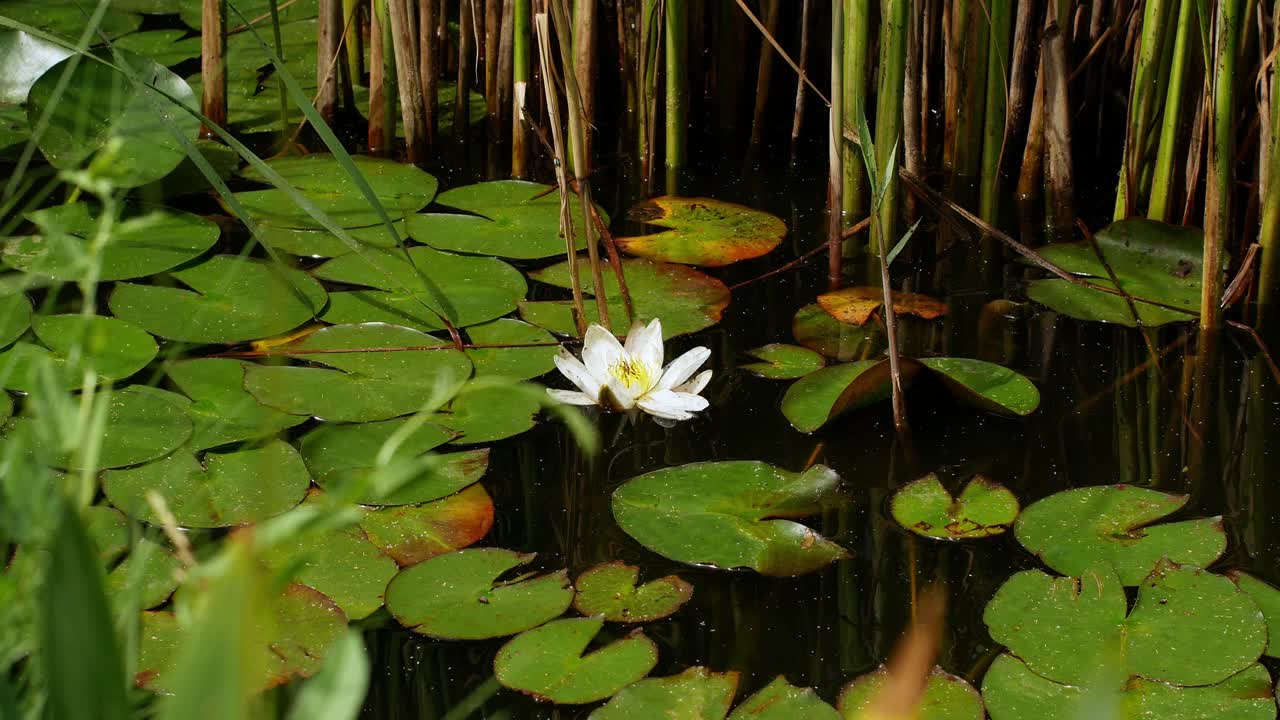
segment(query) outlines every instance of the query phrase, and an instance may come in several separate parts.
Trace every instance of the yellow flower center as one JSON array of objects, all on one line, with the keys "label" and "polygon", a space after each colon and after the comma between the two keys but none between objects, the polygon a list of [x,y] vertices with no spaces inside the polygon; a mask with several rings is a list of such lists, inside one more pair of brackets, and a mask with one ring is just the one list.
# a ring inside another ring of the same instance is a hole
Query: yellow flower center
[{"label": "yellow flower center", "polygon": [[649,371],[643,363],[631,358],[623,358],[610,367],[609,371],[611,376],[618,380],[630,391],[638,395],[649,389],[652,384],[652,379]]}]

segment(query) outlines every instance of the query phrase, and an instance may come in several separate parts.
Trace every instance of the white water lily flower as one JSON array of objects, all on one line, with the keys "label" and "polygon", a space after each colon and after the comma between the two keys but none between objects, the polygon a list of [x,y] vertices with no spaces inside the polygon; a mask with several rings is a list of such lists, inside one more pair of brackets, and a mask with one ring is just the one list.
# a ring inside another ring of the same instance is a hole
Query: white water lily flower
[{"label": "white water lily flower", "polygon": [[580,391],[548,389],[549,394],[560,402],[576,405],[598,405],[610,410],[627,411],[638,408],[662,421],[674,422],[693,418],[693,413],[707,408],[709,402],[698,394],[709,382],[713,371],[706,370],[689,379],[711,354],[707,347],[698,347],[688,351],[663,368],[664,349],[660,320],[654,319],[647,326],[637,323],[630,331],[623,346],[610,331],[594,323],[585,332],[581,362],[562,347],[555,359],[556,366]]}]

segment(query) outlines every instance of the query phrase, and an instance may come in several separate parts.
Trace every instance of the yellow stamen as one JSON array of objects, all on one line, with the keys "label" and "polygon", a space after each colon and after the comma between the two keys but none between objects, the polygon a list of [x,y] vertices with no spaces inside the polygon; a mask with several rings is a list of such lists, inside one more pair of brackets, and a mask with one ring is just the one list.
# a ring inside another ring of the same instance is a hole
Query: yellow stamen
[{"label": "yellow stamen", "polygon": [[643,363],[631,358],[623,358],[610,367],[609,373],[630,390],[638,388],[646,391],[651,385],[650,373]]}]

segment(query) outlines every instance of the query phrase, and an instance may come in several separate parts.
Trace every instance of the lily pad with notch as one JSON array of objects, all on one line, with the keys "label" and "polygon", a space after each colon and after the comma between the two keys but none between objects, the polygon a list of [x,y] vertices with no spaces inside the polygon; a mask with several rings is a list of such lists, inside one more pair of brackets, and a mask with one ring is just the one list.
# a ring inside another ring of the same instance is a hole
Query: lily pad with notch
[{"label": "lily pad with notch", "polygon": [[232,358],[197,358],[170,363],[166,367],[167,376],[193,401],[186,409],[195,426],[189,447],[198,450],[236,442],[272,437],[284,430],[304,422],[307,418],[288,414],[261,404],[244,389],[243,382],[247,363]]},{"label": "lily pad with notch", "polygon": [[628,210],[628,219],[648,225],[667,229],[654,234],[615,238],[618,247],[630,254],[658,261],[712,267],[717,267],[762,256],[772,251],[786,235],[786,226],[779,218],[763,211],[732,203],[703,197],[662,196],[643,201]]},{"label": "lily pad with notch", "polygon": [[545,374],[555,368],[554,359],[560,346],[546,330],[512,318],[500,318],[492,321],[467,327],[466,332],[472,345],[485,346],[466,349],[467,355],[471,358],[477,376],[503,377],[520,380],[535,378]]},{"label": "lily pad with notch", "polygon": [[219,236],[218,225],[197,215],[172,210],[134,208],[123,217],[110,219],[108,233],[99,253],[92,257],[91,245],[95,243],[102,219],[83,202],[55,206],[28,213],[24,216],[38,228],[38,234],[11,238],[5,241],[0,259],[8,266],[21,271],[68,281],[75,281],[85,277],[90,262],[96,267],[98,279],[102,281],[145,277],[168,270],[196,258],[213,246]]},{"label": "lily pad with notch", "polygon": [[878,324],[857,326],[839,322],[822,309],[817,303],[802,306],[796,313],[792,322],[792,334],[797,343],[826,357],[842,362],[848,362],[878,358],[886,345],[884,332]]},{"label": "lily pad with notch", "polygon": [[475,640],[512,635],[543,624],[562,614],[570,605],[574,592],[565,570],[534,576],[526,574],[509,581],[500,581],[499,577],[531,562],[535,556],[497,548],[460,550],[431,558],[404,570],[391,581],[386,594],[387,608],[402,625],[418,633],[442,639]]},{"label": "lily pad with notch", "polygon": [[702,666],[691,667],[676,675],[643,679],[621,690],[606,704],[590,714],[590,720],[636,720],[659,717],[675,720],[723,720],[728,714],[739,684],[740,676],[738,672],[714,672]]},{"label": "lily pad with notch", "polygon": [[574,584],[577,590],[573,603],[575,610],[586,616],[601,616],[610,622],[637,623],[650,622],[670,616],[686,604],[692,598],[693,586],[677,575],[671,575],[638,585],[640,568],[621,562],[609,562],[589,568],[577,577]]},{"label": "lily pad with notch", "polygon": [[584,704],[606,699],[625,687],[645,677],[658,662],[657,645],[638,629],[619,639],[585,654],[588,645],[604,626],[603,617],[556,619],[520,634],[506,643],[498,652],[494,661],[495,678],[504,686],[531,696],[538,700],[560,704]]},{"label": "lily pad with notch", "polygon": [[[455,188],[438,195],[435,204],[473,214],[424,213],[409,217],[406,231],[416,240],[440,250],[518,259],[536,259],[565,254],[566,244],[560,233],[560,197],[556,187],[515,180],[499,180]],[[586,237],[583,231],[581,203],[575,194],[569,198],[570,214],[575,232],[576,246],[580,249],[586,247]],[[597,208],[604,222],[609,223],[603,209]]]},{"label": "lily pad with notch", "polygon": [[[91,458],[81,455],[82,447],[71,453],[54,439],[50,445],[41,433],[30,433],[33,452],[45,465],[62,469],[77,469],[87,467],[93,469],[118,468],[145,463],[168,454],[185,443],[191,436],[193,427],[183,403],[185,398],[165,391],[139,386],[131,386],[111,393],[106,409],[104,422],[99,437],[98,452]],[[16,422],[34,422],[32,418],[24,417]],[[92,459],[91,466],[84,465]]]},{"label": "lily pad with notch", "polygon": [[[1093,284],[1114,288],[1112,272],[1122,288],[1132,298],[1144,325],[1153,326],[1194,319],[1199,316],[1203,252],[1203,232],[1198,229],[1171,225],[1146,219],[1133,218],[1117,221],[1097,232],[1095,236],[1098,252],[1090,242],[1058,243],[1042,248],[1040,252],[1046,259],[1074,275],[1086,278]],[[1124,297],[1068,282],[1058,277],[1032,281],[1027,288],[1029,297],[1059,312],[1082,320],[1115,323],[1132,327],[1137,325],[1134,314]]]},{"label": "lily pad with notch", "polygon": [[780,343],[774,343],[746,351],[746,354],[761,361],[738,366],[768,379],[796,379],[822,369],[826,364],[825,358],[820,354],[808,348]]},{"label": "lily pad with notch", "polygon": [[916,534],[933,539],[952,540],[984,538],[1004,533],[1012,526],[1019,512],[1019,501],[1006,487],[981,475],[975,476],[966,484],[958,497],[954,497],[944,486],[936,474],[931,473],[898,489],[890,501],[890,512],[898,524]]},{"label": "lily pad with notch", "polygon": [[174,553],[157,540],[144,533],[133,546],[130,553],[107,574],[107,590],[112,597],[138,603],[134,608],[144,610],[156,607],[166,602],[178,586],[178,575],[183,567]]},{"label": "lily pad with notch", "polygon": [[[408,259],[397,249],[372,249],[359,253],[349,253],[328,261],[315,269],[314,274],[323,280],[367,287],[371,289],[334,292],[322,319],[332,323],[385,322],[427,331],[445,329],[439,315],[453,314],[455,325],[461,327],[489,321],[512,312],[527,293],[527,285],[522,273],[497,258],[454,255],[423,246],[408,249]],[[451,308],[438,307],[431,299],[437,294],[444,294]]]},{"label": "lily pad with notch", "polygon": [[192,289],[118,282],[109,299],[110,308],[115,315],[166,339],[195,343],[234,343],[274,336],[295,328],[314,318],[325,305],[327,296],[323,287],[304,272],[263,261],[228,255],[216,255],[171,272],[169,276]]},{"label": "lily pad with notch", "polygon": [[[877,287],[857,286],[826,293],[817,297],[817,303],[825,312],[838,322],[861,326],[867,324],[871,317],[884,306],[884,289]],[[947,315],[947,304],[926,294],[892,291],[891,296],[893,310],[899,315],[910,315],[930,320]]]},{"label": "lily pad with notch", "polygon": [[1252,575],[1235,570],[1225,573],[1236,585],[1253,599],[1263,613],[1268,629],[1268,639],[1267,648],[1264,654],[1269,657],[1280,657],[1280,589]]},{"label": "lily pad with notch", "polygon": [[429,559],[465,548],[481,540],[492,527],[494,520],[494,506],[491,497],[481,484],[475,483],[455,494],[423,504],[364,509],[359,525],[371,542],[402,567],[409,567]]},{"label": "lily pad with notch", "polygon": [[323,367],[248,365],[245,374],[244,387],[261,403],[290,414],[316,416],[330,421],[365,422],[389,419],[419,411],[431,403],[444,402],[453,396],[471,373],[471,363],[463,352],[447,347],[427,351],[422,347],[441,347],[439,339],[408,328],[380,323],[329,326],[278,348],[279,353]]},{"label": "lily pad with notch", "polygon": [[94,315],[67,314],[63,315],[44,315],[31,318],[31,328],[37,342],[19,341],[0,353],[0,386],[25,393],[40,392],[42,368],[48,368],[56,384],[66,388],[78,388],[89,376],[98,384],[126,379],[146,366],[158,353],[156,342],[150,335],[132,324],[116,318]]},{"label": "lily pad with notch", "polygon": [[191,59],[201,57],[201,36],[192,35],[183,29],[164,28],[141,30],[115,39],[114,46],[143,56],[163,66],[170,67]]},{"label": "lily pad with notch", "polygon": [[[920,720],[983,720],[985,714],[981,696],[968,682],[935,666],[930,672],[914,716]],[[841,691],[838,704],[841,716],[850,719],[866,717],[866,713],[876,698],[890,683],[887,667],[882,666],[876,670],[854,679]]]},{"label": "lily pad with notch", "polygon": [[[275,250],[302,257],[336,257],[354,252],[353,248],[337,236],[323,229],[280,227],[264,223],[258,223],[259,240],[265,245]],[[398,243],[388,232],[385,225],[380,224],[371,226],[344,228],[348,236],[359,244],[362,251],[366,248],[389,248],[398,247]],[[404,222],[398,220],[392,223],[397,235],[402,241],[404,237]]]},{"label": "lily pad with notch", "polygon": [[1169,494],[1154,490],[1125,485],[1078,488],[1060,492],[1031,504],[1023,510],[1015,526],[1015,533],[1020,543],[1052,569],[1067,575],[1077,576],[1100,563],[1111,563],[1126,586],[1135,586],[1142,582],[1162,558],[1197,567],[1207,567],[1221,557],[1226,548],[1226,535],[1221,516],[1158,524],[1153,524],[1182,508],[1190,496]]},{"label": "lily pad with notch", "polygon": [[750,568],[764,575],[789,576],[807,573],[849,556],[845,549],[790,518],[814,515],[840,502],[839,476],[821,464],[797,474],[759,461],[701,462],[659,470],[631,479],[613,492],[613,516],[623,530],[640,544],[672,560],[727,569]]},{"label": "lily pad with notch", "polygon": [[[718,323],[730,300],[729,290],[722,281],[686,266],[636,258],[621,261],[636,316],[634,320],[646,323],[655,318],[661,319],[665,339],[698,331]],[[526,321],[556,333],[577,336],[572,301],[521,301],[519,314]],[[608,310],[616,330],[622,331],[629,325],[614,272],[606,266],[603,273]],[[568,262],[562,262],[530,273],[531,279],[565,289],[571,288]],[[594,295],[588,260],[583,257],[578,259],[583,291],[587,295]],[[584,302],[587,323],[600,322],[594,300]]]},{"label": "lily pad with notch", "polygon": [[534,397],[525,393],[514,393],[508,387],[477,386],[473,384],[462,388],[444,411],[433,417],[434,421],[458,433],[455,444],[474,444],[496,442],[528,431],[536,425],[536,416],[542,407]]},{"label": "lily pad with notch", "polygon": [[181,450],[159,460],[132,468],[106,471],[102,478],[105,494],[111,503],[131,517],[154,525],[161,522],[147,499],[148,491],[155,491],[163,498],[179,526],[191,528],[219,528],[257,522],[287,511],[302,501],[312,480],[296,450],[285,442],[274,440],[257,447],[207,451],[199,457],[188,450]]}]

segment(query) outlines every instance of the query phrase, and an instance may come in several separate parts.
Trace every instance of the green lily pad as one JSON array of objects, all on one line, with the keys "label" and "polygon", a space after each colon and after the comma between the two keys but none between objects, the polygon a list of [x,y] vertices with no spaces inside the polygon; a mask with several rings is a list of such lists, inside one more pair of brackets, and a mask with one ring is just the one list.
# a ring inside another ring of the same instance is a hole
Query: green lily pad
[{"label": "green lily pad", "polygon": [[643,678],[653,669],[658,659],[658,647],[639,630],[584,655],[588,645],[604,625],[603,617],[556,620],[522,633],[505,644],[496,655],[494,662],[495,678],[503,685],[543,701],[559,704],[585,704],[608,698],[626,686]]},{"label": "green lily pad", "polygon": [[[270,7],[268,0],[235,0],[235,10],[228,9],[228,26],[232,28],[240,26],[244,21],[241,16],[250,21],[258,20],[254,27],[270,43],[271,26],[269,17]],[[301,0],[278,9],[281,24],[287,26],[309,19],[314,19],[318,12],[318,0]],[[196,30],[200,30],[202,22],[202,6],[200,0],[169,0],[168,12],[176,11],[183,23]],[[230,35],[228,39],[229,50],[233,48],[257,48],[257,43],[252,41],[247,32]],[[257,60],[266,61],[267,57],[264,52]],[[310,37],[313,43],[315,39],[314,26]]]},{"label": "green lily pad", "polygon": [[185,156],[185,148],[173,135],[174,131],[194,141],[199,129],[199,120],[151,87],[157,87],[190,108],[196,108],[195,96],[186,82],[159,64],[125,50],[112,51],[110,59],[120,65],[126,65],[148,85],[137,85],[112,67],[90,60],[77,63],[64,92],[56,94],[69,58],[52,67],[31,86],[27,104],[29,120],[33,128],[50,108],[48,127],[37,143],[52,166],[65,170],[88,168],[94,176],[125,188],[146,184],[169,174]]},{"label": "green lily pad", "polygon": [[[192,424],[183,406],[174,402],[182,397],[145,387],[131,386],[111,393],[97,455],[91,464],[94,469],[123,467],[147,462],[163,456],[184,444],[192,435]],[[32,444],[35,454],[45,465],[58,468],[82,468],[88,459],[78,453],[70,453],[62,447],[44,445],[39,433],[32,433]]]},{"label": "green lily pad", "polygon": [[[1219,683],[1256,662],[1265,648],[1267,628],[1255,603],[1225,577],[1163,561],[1139,587],[1137,603],[1126,618],[1125,590],[1111,570],[1088,570],[1079,579],[1052,577],[1038,570],[1019,572],[1003,585],[985,609],[984,619],[992,636],[1043,678],[1070,685],[1122,686],[1126,678],[1136,676],[1173,685],[1198,686]],[[1099,671],[1111,660],[1121,674],[1099,678]]]},{"label": "green lily pad", "polygon": [[284,430],[304,422],[306,418],[284,413],[260,404],[242,387],[247,363],[230,358],[199,358],[172,363],[166,366],[166,373],[182,391],[193,400],[187,409],[195,428],[189,445],[194,451],[235,442],[273,437]]},{"label": "green lily pad", "polygon": [[122,320],[103,316],[63,315],[32,317],[31,327],[39,344],[23,341],[16,342],[0,354],[0,387],[27,393],[42,391],[40,377],[44,367],[49,370],[56,384],[68,388],[78,387],[86,380],[86,371],[93,370],[92,378],[98,384],[125,379],[142,369],[156,356],[158,349],[154,339],[144,331]]},{"label": "green lily pad", "polygon": [[1249,574],[1237,571],[1231,571],[1226,574],[1237,586],[1251,597],[1262,611],[1268,627],[1268,639],[1267,648],[1264,654],[1270,657],[1280,657],[1280,590],[1273,586]]},{"label": "green lily pad", "polygon": [[[551,334],[542,329],[514,319],[502,318],[466,328],[471,345],[509,345],[513,347],[483,347],[465,350],[471,359],[477,376],[503,377],[520,380],[536,378],[552,370],[559,345]],[[542,345],[526,347],[514,347],[518,345]]]},{"label": "green lily pad", "polygon": [[[915,716],[920,720],[981,720],[985,717],[983,703],[979,693],[962,678],[950,674],[935,666],[930,674]],[[855,679],[842,690],[838,703],[841,716],[849,719],[862,718],[888,680],[888,670],[882,665],[879,669]]]},{"label": "green lily pad", "polygon": [[304,463],[293,448],[286,443],[276,440],[251,449],[206,452],[201,459],[186,451],[180,451],[160,460],[134,468],[107,471],[103,476],[104,491],[112,504],[133,518],[153,524],[160,523],[145,496],[153,489],[162,496],[180,526],[194,528],[217,528],[257,522],[284,512],[301,502],[311,482]]},{"label": "green lily pad", "polygon": [[815,303],[801,307],[792,320],[792,334],[798,344],[840,362],[847,362],[877,358],[886,344],[884,333],[878,324],[859,326],[839,322]]},{"label": "green lily pad", "polygon": [[157,29],[139,31],[117,38],[114,42],[115,47],[126,50],[147,58],[163,66],[170,67],[191,59],[201,57],[201,39],[199,35],[188,36],[188,32],[181,29]]},{"label": "green lily pad", "polygon": [[1019,504],[1016,497],[1005,486],[978,475],[967,483],[958,498],[953,497],[936,475],[931,473],[898,489],[893,496],[890,505],[891,514],[901,526],[921,536],[946,540],[975,539],[1001,534],[1012,526],[1019,512]]},{"label": "green lily pad", "polygon": [[839,720],[841,716],[835,709],[821,699],[812,688],[792,686],[783,676],[779,676],[737,706],[728,720]]},{"label": "green lily pad", "polygon": [[992,412],[1022,416],[1028,415],[1038,407],[1040,399],[1039,392],[1029,379],[1013,370],[996,364],[974,359],[949,357],[921,358],[917,361],[935,373],[958,400],[967,405]]},{"label": "green lily pad", "polygon": [[1226,549],[1226,536],[1221,517],[1196,519],[1156,525],[1152,524],[1184,506],[1190,497],[1125,485],[1080,488],[1056,493],[1025,508],[1017,520],[1014,531],[1020,543],[1043,560],[1050,568],[1067,575],[1078,576],[1090,567],[1109,562],[1116,570],[1126,586],[1139,585],[1162,558],[1197,567],[1207,567],[1219,558]]},{"label": "green lily pad", "polygon": [[128,551],[130,543],[130,532],[127,518],[117,510],[105,505],[91,505],[81,510],[81,519],[87,533],[98,550],[99,556],[105,564],[109,565],[117,561]]},{"label": "green lily pad", "polygon": [[169,274],[190,289],[118,282],[108,301],[115,315],[164,338],[193,343],[232,343],[274,336],[295,328],[314,318],[326,302],[326,293],[320,284],[305,273],[266,262],[227,255],[217,255]]},{"label": "green lily pad", "polygon": [[[355,488],[361,489],[352,499],[367,505],[400,505],[426,502],[450,495],[479,480],[488,468],[488,449],[423,457],[426,453],[454,438],[456,433],[439,425],[428,423],[412,429],[413,419],[394,419],[380,422],[356,424],[325,424],[303,436],[300,445],[301,453],[317,483],[328,489],[341,488],[348,494]],[[394,448],[387,456],[385,465],[378,467],[378,457],[385,447]]]},{"label": "green lily pad", "polygon": [[295,572],[294,580],[322,593],[331,600],[352,620],[363,619],[382,607],[386,586],[399,570],[398,564],[372,544],[358,526],[305,533],[296,533],[272,545],[263,555],[263,561],[272,571],[289,568]]},{"label": "green lily pad", "polygon": [[403,567],[413,566],[425,560],[468,547],[483,538],[493,526],[494,508],[491,497],[481,484],[475,483],[455,494],[424,504],[367,509],[358,524],[373,544]]},{"label": "green lily pad", "polygon": [[575,581],[577,592],[574,598],[574,608],[580,613],[587,616],[599,615],[612,622],[635,623],[649,622],[671,616],[692,598],[693,586],[675,574],[637,586],[640,568],[621,562],[611,562],[595,566],[583,572]]},{"label": "green lily pad", "polygon": [[313,272],[321,279],[375,289],[337,292],[330,295],[330,304],[321,318],[330,323],[387,322],[426,331],[442,330],[444,326],[437,314],[447,314],[446,309],[432,305],[430,293],[423,286],[422,275],[447,298],[459,327],[496,319],[513,311],[527,292],[527,285],[519,270],[496,258],[453,255],[424,246],[408,249],[411,264],[398,249],[374,250],[343,255],[321,265]]},{"label": "green lily pad", "polygon": [[[303,257],[336,257],[353,252],[352,248],[344,241],[326,230],[303,228],[278,227],[268,224],[259,224],[259,240],[265,245],[276,250]],[[385,225],[380,224],[366,227],[344,228],[347,234],[362,245],[374,248],[390,248],[399,246],[387,231]],[[404,237],[404,221],[397,221],[393,223],[400,238]]]},{"label": "green lily pad", "polygon": [[[380,224],[381,218],[354,181],[331,154],[314,154],[298,157],[278,157],[267,162],[270,167],[341,227],[362,227]],[[430,203],[439,185],[434,177],[411,164],[400,163],[392,159],[353,156],[354,164],[372,188],[380,204],[393,220],[413,212]],[[235,194],[240,205],[257,220],[276,227],[323,228],[321,224],[296,204],[283,189],[272,189],[241,191]],[[251,166],[243,172],[245,178],[265,183],[269,181]]]},{"label": "green lily pad", "polygon": [[391,581],[386,594],[386,607],[400,623],[415,632],[443,639],[475,640],[511,635],[540,625],[562,614],[570,606],[574,591],[564,570],[535,577],[523,576],[513,581],[499,581],[498,577],[532,561],[534,556],[496,548],[483,548],[447,553],[421,562],[403,571]]},{"label": "green lily pad", "polygon": [[[77,41],[82,34],[93,7],[71,0],[6,0],[4,4],[4,16],[70,41]],[[113,6],[103,16],[95,30],[111,39],[133,31],[138,27],[142,19],[138,14],[125,11],[124,6],[118,9]]]},{"label": "green lily pad", "polygon": [[0,348],[6,347],[23,335],[31,325],[32,306],[30,301],[22,292],[12,295],[0,296]]},{"label": "green lily pad", "polygon": [[614,492],[612,504],[614,518],[625,532],[646,547],[674,561],[726,568],[750,568],[765,575],[788,576],[810,572],[848,555],[845,550],[804,525],[785,518],[813,515],[839,500],[839,476],[821,464],[797,474],[757,461],[696,463],[659,470],[629,480]]},{"label": "green lily pad", "polygon": [[797,379],[821,369],[827,364],[822,355],[807,348],[786,344],[774,343],[746,351],[746,354],[762,361],[738,366],[768,379]]},{"label": "green lily pad", "polygon": [[[795,428],[802,432],[813,432],[843,413],[881,402],[890,398],[892,393],[889,363],[885,360],[861,360],[827,367],[803,377],[789,387],[782,400],[781,408],[784,415]],[[918,370],[919,366],[905,361],[901,366],[905,386]]]},{"label": "green lily pad", "polygon": [[[565,240],[560,234],[560,196],[553,186],[514,180],[502,180],[459,187],[442,193],[436,200],[437,205],[468,212],[474,215],[431,213],[414,215],[407,220],[408,234],[416,240],[441,250],[520,259],[534,259],[563,255],[566,250]],[[586,238],[583,230],[581,203],[575,195],[569,201],[577,248],[585,248]],[[603,221],[608,222],[603,210],[599,210]]]},{"label": "green lily pad", "polygon": [[[1108,265],[1122,287],[1133,298],[1144,325],[1154,326],[1173,322],[1194,320],[1199,315],[1203,251],[1203,233],[1198,229],[1170,225],[1150,220],[1134,218],[1115,222],[1096,233],[1095,240],[1106,261],[1105,267],[1090,242],[1058,243],[1042,248],[1042,256],[1056,265],[1095,284],[1115,288]],[[1111,322],[1132,327],[1137,324],[1124,296],[1113,295],[1058,279],[1032,281],[1027,292],[1032,299],[1066,315],[1089,321]],[[1150,300],[1186,310],[1182,313],[1141,301]]]},{"label": "green lily pad", "polygon": [[1221,683],[1203,687],[1178,687],[1136,678],[1123,689],[1102,690],[1055,683],[1032,672],[1023,662],[1007,653],[996,658],[983,680],[983,699],[992,720],[1022,720],[1026,718],[1069,718],[1106,717],[1118,720],[1144,720],[1150,718],[1165,720],[1274,720],[1276,712],[1269,674],[1263,666],[1255,664]]},{"label": "green lily pad", "polygon": [[[639,259],[621,261],[637,320],[646,323],[655,318],[661,319],[665,339],[702,330],[719,322],[730,299],[729,289],[719,280],[686,266]],[[520,315],[526,321],[557,333],[568,335],[577,335],[572,312],[572,301],[527,301],[520,303]],[[611,320],[620,331],[629,325],[613,271],[607,266],[603,270],[606,296]],[[541,282],[567,289],[571,287],[568,262],[562,262],[530,273],[530,277]],[[593,291],[589,262],[584,258],[579,258],[581,282],[585,294],[592,295]],[[599,322],[594,300],[584,302],[588,323]]]},{"label": "green lily pad", "polygon": [[0,423],[3,423],[11,418],[14,410],[13,399],[9,393],[4,391],[0,391]]},{"label": "green lily pad", "polygon": [[[254,684],[264,690],[315,674],[319,669],[327,650],[346,628],[347,619],[339,607],[318,591],[300,584],[290,584],[269,605],[260,626],[246,632],[246,636],[258,639],[261,656],[247,665],[260,669],[261,675],[254,678]],[[170,612],[143,612],[138,664],[135,682],[141,688],[164,693],[171,692],[173,665],[187,635]]]},{"label": "green lily pad", "polygon": [[667,720],[722,720],[727,716],[739,682],[739,672],[716,673],[700,666],[689,668],[677,675],[658,678],[645,678],[621,690],[606,704],[589,715],[590,720],[639,720],[643,718],[663,718]]},{"label": "green lily pad", "polygon": [[634,237],[619,237],[614,240],[619,248],[630,254],[660,261],[714,267],[762,256],[772,251],[786,235],[786,226],[780,219],[768,213],[732,203],[703,197],[662,196],[644,201],[632,207],[628,213],[629,220],[668,229],[654,234]]},{"label": "green lily pad", "polygon": [[[216,192],[215,188],[193,160],[188,155],[173,171],[161,179],[140,187],[137,192],[138,196],[147,198],[162,197],[167,198],[191,194]],[[240,157],[236,151],[216,140],[198,139],[194,144],[197,152],[209,165],[218,177],[224,180],[228,180],[241,163]]]},{"label": "green lily pad", "polygon": [[[0,103],[19,105],[26,102],[31,86],[50,68],[72,55],[71,51],[59,45],[16,30],[0,29],[0,67],[5,67],[5,73],[0,79]],[[5,3],[5,14],[12,19],[19,19],[10,14],[13,4]],[[25,111],[23,117],[25,126]]]},{"label": "green lily pad", "polygon": [[213,246],[220,234],[217,224],[195,215],[170,210],[154,209],[113,220],[108,238],[97,258],[90,256],[90,246],[95,242],[101,220],[84,202],[50,207],[27,214],[26,218],[39,228],[39,234],[12,238],[5,241],[0,259],[9,267],[26,272],[74,282],[85,276],[91,262],[97,269],[99,281],[144,277],[168,270],[199,256]]},{"label": "green lily pad", "polygon": [[[178,574],[181,569],[181,563],[171,551],[161,543],[144,535],[126,558],[107,574],[107,591],[115,598],[128,597],[137,601],[137,609],[151,609],[166,602],[178,586]],[[141,569],[134,570],[134,566],[139,564]]]},{"label": "green lily pad", "polygon": [[494,442],[526,432],[534,427],[540,406],[534,398],[524,393],[513,393],[509,388],[497,387],[483,387],[472,389],[464,386],[457,396],[443,412],[435,416],[433,420],[459,434],[454,444],[474,444]]},{"label": "green lily pad", "polygon": [[244,386],[260,403],[295,415],[312,415],[331,421],[364,422],[388,419],[416,412],[435,399],[452,397],[472,371],[467,355],[452,348],[425,350],[415,348],[441,346],[436,338],[408,328],[378,323],[330,326],[278,348],[280,352],[323,367],[249,365],[245,372]]}]

